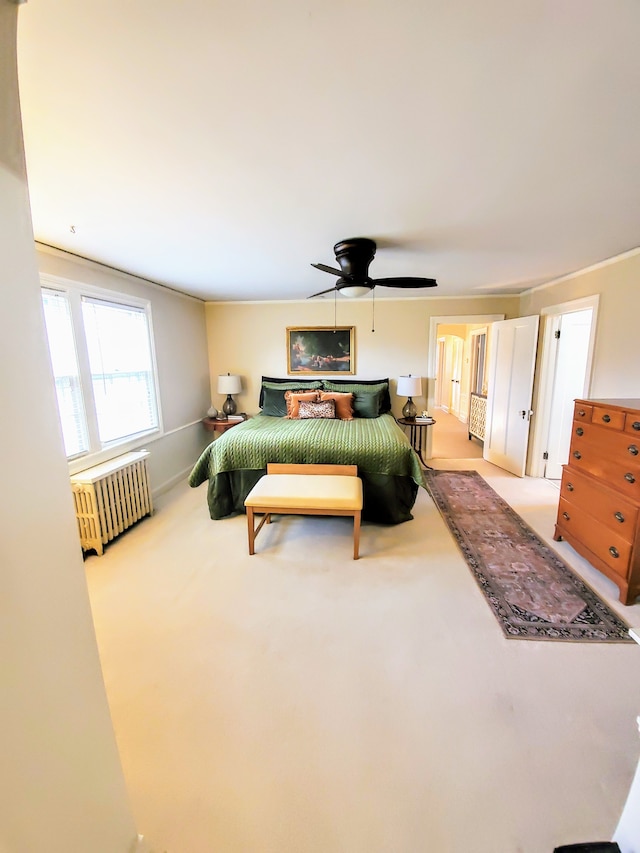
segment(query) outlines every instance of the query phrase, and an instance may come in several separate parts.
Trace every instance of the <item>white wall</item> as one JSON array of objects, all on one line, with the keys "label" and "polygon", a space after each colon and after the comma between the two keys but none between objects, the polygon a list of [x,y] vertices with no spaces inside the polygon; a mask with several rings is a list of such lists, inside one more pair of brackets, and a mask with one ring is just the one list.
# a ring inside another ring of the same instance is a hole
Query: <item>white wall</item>
[{"label": "white wall", "polygon": [[640,398],[640,374],[637,347],[640,312],[640,249],[619,258],[575,275],[554,285],[540,288],[522,297],[520,315],[539,314],[542,308],[597,294],[599,299],[594,358],[590,396],[605,398]]},{"label": "white wall", "polygon": [[0,809],[0,849],[9,853],[123,853],[132,849],[136,832],[115,742],[100,669],[75,520],[46,347],[24,165],[15,62],[15,42],[18,7],[7,0],[0,0],[0,246],[3,310],[0,344],[2,426],[1,430],[0,553],[2,592],[0,599],[0,652],[2,659]]},{"label": "white wall", "polygon": [[[518,316],[519,297],[481,297],[469,299],[450,299],[439,297],[428,297],[421,299],[377,299],[375,305],[375,332],[372,332],[372,306],[370,297],[355,300],[337,299],[337,325],[355,326],[355,354],[356,376],[360,378],[391,378],[393,412],[399,416],[406,399],[395,396],[397,376],[409,373],[427,378],[430,317],[435,316],[463,316],[473,314],[505,314],[508,318]],[[287,377],[286,328],[298,326],[332,326],[334,322],[334,299],[320,299],[301,302],[259,303],[208,303],[206,307],[209,356],[214,404],[220,409],[223,399],[215,394],[215,380],[218,373],[238,373],[244,378],[243,394],[237,398],[238,409],[254,414],[258,409],[260,375]],[[414,399],[418,410],[425,408],[427,391],[434,381],[423,381],[424,396]]]}]

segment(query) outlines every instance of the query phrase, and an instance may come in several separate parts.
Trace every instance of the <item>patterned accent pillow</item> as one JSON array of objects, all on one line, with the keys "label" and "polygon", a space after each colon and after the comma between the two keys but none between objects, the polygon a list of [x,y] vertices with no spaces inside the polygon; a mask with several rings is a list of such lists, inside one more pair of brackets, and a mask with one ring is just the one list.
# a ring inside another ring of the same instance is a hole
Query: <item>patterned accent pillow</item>
[{"label": "patterned accent pillow", "polygon": [[285,392],[284,396],[286,403],[287,411],[286,418],[291,419],[297,419],[300,417],[299,412],[299,405],[301,401],[314,402],[318,400],[319,392],[315,390],[311,391],[298,391],[290,390]]},{"label": "patterned accent pillow", "polygon": [[335,406],[335,417],[342,420],[353,420],[353,394],[349,393],[322,391],[320,393],[320,401],[334,400]]},{"label": "patterned accent pillow", "polygon": [[336,415],[335,410],[335,401],[329,400],[314,402],[301,400],[299,404],[299,419],[335,419]]}]

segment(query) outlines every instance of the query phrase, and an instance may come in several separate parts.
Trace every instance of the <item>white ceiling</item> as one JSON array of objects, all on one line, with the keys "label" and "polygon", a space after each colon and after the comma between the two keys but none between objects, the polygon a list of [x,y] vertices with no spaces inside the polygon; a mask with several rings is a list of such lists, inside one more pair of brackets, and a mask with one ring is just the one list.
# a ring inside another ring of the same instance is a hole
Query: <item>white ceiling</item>
[{"label": "white ceiling", "polygon": [[[336,279],[309,266],[318,261],[334,266],[333,243],[354,236],[374,237],[380,246],[369,273],[375,277],[410,275],[438,278],[439,288],[421,293],[440,296],[519,292],[640,245],[640,2],[636,0],[333,0],[135,0],[32,0],[19,11],[19,74],[35,239],[209,300],[302,298],[333,285]],[[379,287],[376,297],[417,294]]]}]

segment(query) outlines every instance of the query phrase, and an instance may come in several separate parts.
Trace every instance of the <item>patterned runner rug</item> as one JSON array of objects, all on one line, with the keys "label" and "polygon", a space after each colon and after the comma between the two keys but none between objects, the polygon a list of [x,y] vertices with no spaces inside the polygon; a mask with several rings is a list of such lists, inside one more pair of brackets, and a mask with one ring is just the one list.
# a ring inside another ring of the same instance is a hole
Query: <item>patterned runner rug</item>
[{"label": "patterned runner rug", "polygon": [[502,627],[506,637],[523,639],[610,642],[633,642],[628,633],[628,627],[537,535],[511,507],[474,471],[426,470],[425,475],[429,491],[460,548],[487,601]]}]

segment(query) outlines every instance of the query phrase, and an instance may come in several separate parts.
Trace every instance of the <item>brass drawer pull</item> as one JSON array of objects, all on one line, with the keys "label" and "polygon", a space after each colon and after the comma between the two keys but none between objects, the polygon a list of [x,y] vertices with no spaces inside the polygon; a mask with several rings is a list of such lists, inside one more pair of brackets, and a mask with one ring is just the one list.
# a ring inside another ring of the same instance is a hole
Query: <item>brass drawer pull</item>
[{"label": "brass drawer pull", "polygon": [[636,421],[632,423],[632,428],[636,431],[640,431],[640,421]]},{"label": "brass drawer pull", "polygon": [[574,458],[578,459],[578,460],[582,458],[582,454],[578,451],[577,450],[573,452],[573,454]]},{"label": "brass drawer pull", "polygon": [[567,483],[567,491],[571,492],[574,491],[574,487],[572,483]]},{"label": "brass drawer pull", "polygon": [[628,451],[631,455],[636,456],[637,456],[639,451],[637,446],[632,444],[628,447]]},{"label": "brass drawer pull", "polygon": [[631,473],[625,473],[624,478],[627,482],[631,484],[635,483],[635,478],[633,474]]},{"label": "brass drawer pull", "polygon": [[564,519],[568,521],[570,518],[569,514],[566,511],[562,513]]},{"label": "brass drawer pull", "polygon": [[[579,410],[578,409],[577,414],[579,417],[585,417],[586,415],[586,414],[585,410]],[[638,428],[640,429],[640,424]]]},{"label": "brass drawer pull", "polygon": [[579,436],[583,436],[584,432],[583,428],[579,427],[576,430],[576,434]]},{"label": "brass drawer pull", "polygon": [[612,546],[610,547],[609,548],[609,552],[613,558],[619,558],[619,553],[617,549],[613,546]]},{"label": "brass drawer pull", "polygon": [[606,414],[602,416],[602,418],[603,422],[608,423],[612,420],[611,419],[610,415]]},{"label": "brass drawer pull", "polygon": [[620,512],[619,511],[614,514],[614,517],[618,522],[623,523],[625,520],[624,515]]}]

